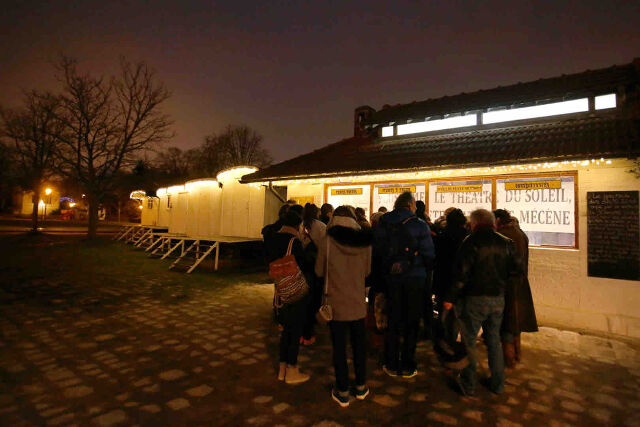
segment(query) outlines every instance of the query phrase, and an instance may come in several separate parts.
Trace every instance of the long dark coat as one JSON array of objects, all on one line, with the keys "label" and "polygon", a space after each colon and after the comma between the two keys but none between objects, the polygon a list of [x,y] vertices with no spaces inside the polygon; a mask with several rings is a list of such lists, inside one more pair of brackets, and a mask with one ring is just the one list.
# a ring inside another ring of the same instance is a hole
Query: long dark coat
[{"label": "long dark coat", "polygon": [[513,279],[510,284],[505,290],[505,306],[503,320],[501,328],[502,332],[508,332],[514,335],[518,335],[522,332],[534,332],[538,331],[537,321],[530,286],[528,279],[528,262],[529,252],[528,245],[529,241],[526,235],[519,227],[515,221],[513,221],[498,228],[498,232],[514,241],[521,263],[522,273]]}]

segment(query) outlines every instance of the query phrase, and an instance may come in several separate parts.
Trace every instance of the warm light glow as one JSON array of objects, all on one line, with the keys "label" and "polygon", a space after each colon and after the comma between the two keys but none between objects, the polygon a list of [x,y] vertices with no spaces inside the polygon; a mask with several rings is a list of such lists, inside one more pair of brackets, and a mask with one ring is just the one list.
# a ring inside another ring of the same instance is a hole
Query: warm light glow
[{"label": "warm light glow", "polygon": [[77,204],[74,202],[70,202],[69,205],[70,208],[72,208]]},{"label": "warm light glow", "polygon": [[167,194],[167,189],[165,188],[158,188],[156,192],[157,197],[161,197]]},{"label": "warm light glow", "polygon": [[566,101],[534,106],[487,112],[482,115],[483,124],[489,124],[509,121],[529,119],[582,112],[586,112],[589,108],[588,103],[588,98],[583,98],[575,100]]},{"label": "warm light glow", "polygon": [[258,167],[246,166],[240,166],[232,168],[221,171],[217,174],[216,179],[219,183],[229,179],[240,179],[242,176],[258,171]]},{"label": "warm light glow", "polygon": [[615,108],[617,99],[616,99],[616,93],[598,96],[595,97],[595,109],[598,110],[604,109]]},{"label": "warm light glow", "polygon": [[[612,165],[617,166],[626,166],[626,163],[620,164],[618,160],[609,160],[602,158],[590,160],[563,160],[554,162],[517,164],[459,169],[420,170],[371,173],[364,175],[355,175],[333,176],[329,174],[318,177],[301,177],[272,181],[272,185],[279,186],[285,186],[299,184],[317,184],[362,183],[392,181],[415,181],[446,177],[456,177],[493,175],[524,172],[528,173],[542,169],[546,171],[563,171],[580,169],[582,167],[603,167]],[[261,185],[268,185],[268,182],[262,182]]]},{"label": "warm light glow", "polygon": [[172,193],[184,192],[185,190],[184,185],[174,185],[176,186],[172,186],[168,187],[167,192],[167,193],[171,194]]},{"label": "warm light glow", "polygon": [[143,190],[136,190],[130,193],[130,199],[137,200],[142,200],[146,199],[146,192]]},{"label": "warm light glow", "polygon": [[143,209],[143,205],[139,205],[139,209],[142,210]]},{"label": "warm light glow", "polygon": [[387,127],[382,127],[382,131],[381,136],[384,137],[389,137],[394,135],[394,133],[393,126],[385,126]]},{"label": "warm light glow", "polygon": [[48,196],[49,195],[51,195],[52,191],[52,189],[50,188],[46,188],[45,190],[45,194]]},{"label": "warm light glow", "polygon": [[461,116],[451,117],[443,119],[412,123],[397,126],[397,135],[403,135],[448,129],[462,127],[473,126],[477,124],[477,115],[475,114]]},{"label": "warm light glow", "polygon": [[203,179],[188,181],[185,185],[187,191],[189,191],[193,190],[197,188],[210,187],[219,188],[218,186],[218,182],[213,178],[206,178],[204,179]]},{"label": "warm light glow", "polygon": [[42,200],[40,200],[38,204],[39,204],[40,207],[43,207],[45,204],[46,203]]}]

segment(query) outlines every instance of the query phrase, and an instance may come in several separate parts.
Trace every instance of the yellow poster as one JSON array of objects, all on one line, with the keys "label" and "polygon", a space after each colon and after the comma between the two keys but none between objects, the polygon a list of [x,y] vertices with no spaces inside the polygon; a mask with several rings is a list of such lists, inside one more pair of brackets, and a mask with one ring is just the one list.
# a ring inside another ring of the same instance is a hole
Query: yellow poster
[{"label": "yellow poster", "polygon": [[471,184],[467,185],[438,185],[436,192],[439,193],[468,192],[482,192],[483,188],[482,184]]},{"label": "yellow poster", "polygon": [[381,194],[399,194],[405,192],[417,193],[416,192],[416,186],[390,186],[388,187],[378,187],[378,193]]},{"label": "yellow poster", "polygon": [[364,194],[362,188],[349,188],[345,189],[331,189],[331,195],[334,196],[339,196],[356,195],[360,195]]},{"label": "yellow poster", "polygon": [[543,189],[559,189],[563,186],[560,180],[546,180],[544,181],[533,181],[517,182],[519,181],[511,182],[505,182],[505,190],[520,190]]}]

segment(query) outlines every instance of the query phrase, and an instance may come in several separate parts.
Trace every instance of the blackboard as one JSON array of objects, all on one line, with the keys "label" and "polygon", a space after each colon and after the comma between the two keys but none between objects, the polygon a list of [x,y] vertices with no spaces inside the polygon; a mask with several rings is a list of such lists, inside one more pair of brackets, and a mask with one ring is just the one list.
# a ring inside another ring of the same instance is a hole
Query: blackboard
[{"label": "blackboard", "polygon": [[615,279],[640,280],[640,221],[639,214],[640,208],[638,191],[606,191],[602,192],[587,192],[587,229],[588,251],[588,276],[611,278]]}]

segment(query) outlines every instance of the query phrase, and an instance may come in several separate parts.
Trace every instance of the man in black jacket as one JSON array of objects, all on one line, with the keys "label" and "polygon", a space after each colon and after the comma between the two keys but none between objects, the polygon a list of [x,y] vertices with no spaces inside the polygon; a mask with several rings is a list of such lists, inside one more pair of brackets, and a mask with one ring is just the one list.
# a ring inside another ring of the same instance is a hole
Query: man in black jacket
[{"label": "man in black jacket", "polygon": [[470,365],[463,370],[461,377],[462,385],[466,394],[474,395],[477,381],[476,372],[477,362],[474,351],[476,339],[479,329],[483,328],[484,338],[487,345],[491,377],[488,382],[488,388],[495,394],[503,393],[504,385],[504,363],[500,339],[500,330],[504,307],[504,293],[508,283],[518,273],[520,266],[513,241],[495,231],[495,218],[492,212],[482,209],[471,212],[471,224],[472,234],[464,240],[457,255],[457,278],[450,289],[444,305],[444,309],[451,309],[454,303],[461,306],[461,319],[464,326],[463,339],[472,354]]}]

